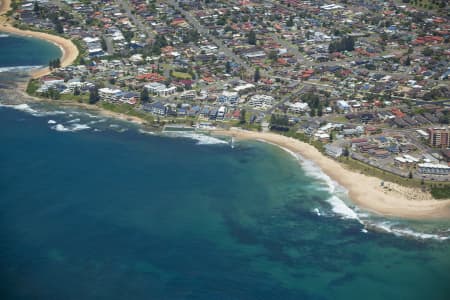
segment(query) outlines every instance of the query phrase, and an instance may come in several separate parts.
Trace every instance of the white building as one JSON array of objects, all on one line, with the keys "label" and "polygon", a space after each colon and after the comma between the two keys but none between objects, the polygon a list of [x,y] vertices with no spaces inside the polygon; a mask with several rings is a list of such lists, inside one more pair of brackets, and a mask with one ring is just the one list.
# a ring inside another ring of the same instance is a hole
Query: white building
[{"label": "white building", "polygon": [[258,107],[263,108],[273,105],[274,99],[272,96],[266,95],[253,95],[249,100],[248,104],[254,107]]},{"label": "white building", "polygon": [[339,110],[344,111],[348,111],[350,108],[350,106],[347,101],[342,100],[338,100],[340,101],[337,101],[337,105],[339,109]]},{"label": "white building", "polygon": [[168,96],[174,94],[176,91],[176,87],[168,87],[164,84],[159,83],[155,82],[153,82],[144,86],[149,92],[155,95],[162,96]]},{"label": "white building", "polygon": [[98,90],[100,99],[104,101],[118,101],[117,96],[122,92],[120,89],[102,88]]},{"label": "white building", "polygon": [[241,94],[245,93],[255,88],[255,85],[250,83],[247,83],[240,85],[233,88],[233,91],[237,92]]},{"label": "white building", "polygon": [[444,175],[448,175],[450,171],[450,167],[447,165],[442,164],[426,163],[421,163],[423,164],[418,164],[419,173],[426,174]]},{"label": "white building", "polygon": [[303,113],[309,111],[310,109],[307,103],[301,102],[298,102],[294,103],[289,103],[288,106],[288,111],[295,113]]},{"label": "white building", "polygon": [[325,150],[326,154],[335,158],[341,157],[343,153],[343,149],[342,147],[334,146],[330,144],[326,144],[325,146]]},{"label": "white building", "polygon": [[217,114],[217,118],[222,119],[223,119],[226,113],[226,111],[227,111],[225,106],[222,106],[218,109]]}]

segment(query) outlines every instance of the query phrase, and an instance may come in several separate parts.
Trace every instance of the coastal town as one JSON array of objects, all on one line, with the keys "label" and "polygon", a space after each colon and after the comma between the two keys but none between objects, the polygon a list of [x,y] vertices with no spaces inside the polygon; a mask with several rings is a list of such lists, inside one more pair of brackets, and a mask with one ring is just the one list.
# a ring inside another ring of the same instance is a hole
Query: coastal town
[{"label": "coastal town", "polygon": [[58,60],[50,61],[48,69],[31,80],[26,91],[30,94],[59,101],[66,100],[95,105],[112,111],[142,118],[147,126],[155,129],[178,128],[204,129],[239,127],[249,130],[280,133],[308,143],[335,160],[392,180],[436,183],[436,187],[450,180],[449,120],[450,114],[449,62],[450,50],[449,4],[445,1],[406,0],[400,1],[299,1],[233,0],[211,1],[172,0],[168,1],[121,0],[111,1],[42,0],[38,1],[12,1],[8,19],[17,29],[39,31],[70,39],[77,48],[78,54],[73,64],[67,65]]}]

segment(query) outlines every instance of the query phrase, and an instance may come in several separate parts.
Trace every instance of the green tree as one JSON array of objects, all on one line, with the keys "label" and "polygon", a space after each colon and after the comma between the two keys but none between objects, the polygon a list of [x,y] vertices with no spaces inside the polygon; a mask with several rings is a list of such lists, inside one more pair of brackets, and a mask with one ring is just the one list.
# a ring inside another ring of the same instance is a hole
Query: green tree
[{"label": "green tree", "polygon": [[290,17],[286,22],[286,26],[288,27],[292,27],[294,25],[293,18],[291,15]]},{"label": "green tree", "polygon": [[225,73],[230,74],[231,74],[231,65],[230,61],[227,61],[225,65]]},{"label": "green tree", "polygon": [[278,58],[278,54],[276,50],[271,50],[268,55],[268,58],[274,61],[275,60]]},{"label": "green tree", "polygon": [[260,80],[260,72],[259,68],[256,68],[254,74],[254,81],[257,82]]},{"label": "green tree", "polygon": [[407,56],[407,57],[404,63],[405,66],[410,66],[411,65],[411,61],[410,56]]},{"label": "green tree", "polygon": [[317,109],[317,114],[320,118],[323,114],[323,109],[321,104],[318,104]]},{"label": "green tree", "polygon": [[97,86],[93,88],[91,88],[89,92],[89,102],[90,104],[94,104],[98,102],[100,99],[100,98]]},{"label": "green tree", "polygon": [[60,20],[58,19],[57,19],[54,24],[55,24],[55,31],[60,34],[63,34],[64,33],[64,29],[62,24]]},{"label": "green tree", "polygon": [[422,52],[423,55],[428,57],[432,56],[434,52],[430,47],[427,47],[423,49]]},{"label": "green tree", "polygon": [[34,1],[33,11],[37,14],[39,13],[40,9],[39,5],[37,1]]},{"label": "green tree", "polygon": [[241,124],[245,124],[246,122],[246,110],[244,109],[243,108],[240,112],[239,123]]},{"label": "green tree", "polygon": [[147,88],[144,88],[141,92],[140,98],[142,103],[146,103],[148,102],[150,97],[149,98],[149,94]]},{"label": "green tree", "polygon": [[252,45],[256,45],[256,33],[252,30],[248,33],[247,37],[248,43]]}]

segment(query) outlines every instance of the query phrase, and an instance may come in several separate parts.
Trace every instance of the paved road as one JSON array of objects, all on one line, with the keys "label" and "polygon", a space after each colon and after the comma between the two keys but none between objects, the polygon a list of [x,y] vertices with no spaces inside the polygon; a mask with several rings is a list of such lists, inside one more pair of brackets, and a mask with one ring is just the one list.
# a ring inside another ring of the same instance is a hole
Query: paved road
[{"label": "paved road", "polygon": [[107,49],[107,51],[109,55],[113,55],[115,51],[114,50],[114,45],[111,37],[104,35],[103,34],[103,38],[105,42]]},{"label": "paved road", "polygon": [[154,34],[149,27],[145,25],[139,20],[137,16],[132,13],[133,6],[127,1],[125,0],[118,0],[117,2],[125,11],[128,16],[132,21],[139,29],[141,31],[147,35],[147,37],[152,38],[154,37]]},{"label": "paved road", "polygon": [[172,0],[168,0],[167,2],[182,13],[191,26],[192,26],[201,34],[206,37],[215,44],[219,48],[220,52],[222,52],[227,56],[233,58],[234,61],[244,68],[246,72],[252,74],[256,70],[250,64],[234,53],[228,47],[224,46],[222,42],[210,33],[209,30],[199,23],[195,17],[188,11],[184,10],[181,6],[179,6],[177,2]]},{"label": "paved road", "polygon": [[285,96],[277,103],[270,108],[266,110],[265,114],[268,115],[272,114],[275,110],[283,105],[287,102],[291,100],[295,97],[303,92],[303,89],[306,87],[303,85],[299,85],[299,86],[295,88],[292,92]]}]

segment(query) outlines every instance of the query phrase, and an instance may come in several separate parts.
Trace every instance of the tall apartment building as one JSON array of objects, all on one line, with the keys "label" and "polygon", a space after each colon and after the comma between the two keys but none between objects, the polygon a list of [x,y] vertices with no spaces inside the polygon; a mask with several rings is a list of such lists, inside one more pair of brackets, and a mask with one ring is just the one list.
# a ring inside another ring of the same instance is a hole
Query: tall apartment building
[{"label": "tall apartment building", "polygon": [[430,146],[435,147],[444,148],[448,148],[449,146],[449,140],[450,132],[448,128],[448,127],[444,128],[430,128],[428,129],[429,137],[429,142]]}]

